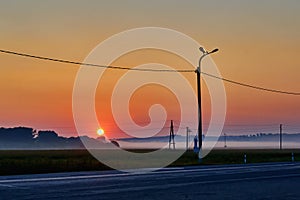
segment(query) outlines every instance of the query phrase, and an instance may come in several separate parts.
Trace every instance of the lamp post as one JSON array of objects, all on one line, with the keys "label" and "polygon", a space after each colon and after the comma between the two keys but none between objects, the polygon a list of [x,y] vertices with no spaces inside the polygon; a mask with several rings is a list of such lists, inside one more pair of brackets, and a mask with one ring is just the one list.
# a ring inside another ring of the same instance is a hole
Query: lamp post
[{"label": "lamp post", "polygon": [[199,48],[199,50],[204,54],[200,57],[199,62],[199,64],[195,72],[197,75],[197,88],[198,106],[198,130],[199,148],[199,161],[201,161],[201,158],[200,154],[202,149],[202,111],[201,94],[201,62],[205,57],[218,51],[220,49],[215,49],[209,52],[207,51],[202,47]]}]

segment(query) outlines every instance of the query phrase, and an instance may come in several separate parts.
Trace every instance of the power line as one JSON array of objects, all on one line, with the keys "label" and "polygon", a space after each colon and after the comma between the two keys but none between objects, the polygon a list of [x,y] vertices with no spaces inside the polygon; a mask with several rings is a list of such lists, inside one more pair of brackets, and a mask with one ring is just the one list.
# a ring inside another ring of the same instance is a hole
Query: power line
[{"label": "power line", "polygon": [[48,57],[40,56],[29,54],[16,52],[12,51],[4,50],[0,49],[0,52],[3,53],[15,55],[19,56],[32,58],[42,60],[44,60],[56,62],[70,64],[86,66],[97,67],[110,69],[127,70],[135,71],[154,72],[193,72],[196,70],[181,70],[163,69],[153,69],[147,68],[149,69],[143,68],[145,69],[137,68],[122,67],[116,66],[108,66],[96,64],[79,62],[53,58]]},{"label": "power line", "polygon": [[235,81],[231,80],[221,77],[220,77],[210,74],[204,72],[200,72],[203,74],[211,77],[214,78],[228,82],[234,84],[246,87],[255,89],[260,90],[276,93],[286,94],[291,95],[300,95],[300,92],[292,92],[279,90],[267,88],[256,86],[248,84]]},{"label": "power line", "polygon": [[[30,54],[22,53],[11,51],[0,49],[0,53],[2,53],[26,57],[42,60],[57,62],[62,63],[78,65],[96,67],[104,68],[108,69],[127,70],[133,71],[154,72],[185,72],[183,73],[191,72],[195,72],[195,70],[185,69],[181,70],[163,69],[154,69],[146,68],[142,69],[138,68],[134,68],[115,66],[108,66],[96,64],[79,62],[75,61],[72,61],[61,59],[47,57],[34,55]],[[258,90],[266,91],[276,93],[291,95],[299,96],[300,92],[294,92],[279,90],[262,87],[248,84],[232,80],[214,75],[208,73],[202,72],[200,72],[204,75],[217,79],[234,84]]]}]

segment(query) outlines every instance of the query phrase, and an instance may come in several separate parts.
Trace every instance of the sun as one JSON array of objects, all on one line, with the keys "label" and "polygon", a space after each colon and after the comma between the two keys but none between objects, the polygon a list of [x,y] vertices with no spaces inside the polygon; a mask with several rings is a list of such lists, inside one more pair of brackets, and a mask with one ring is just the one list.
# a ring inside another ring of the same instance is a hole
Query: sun
[{"label": "sun", "polygon": [[104,134],[104,130],[101,128],[100,127],[97,131],[97,133],[99,136],[103,136]]}]

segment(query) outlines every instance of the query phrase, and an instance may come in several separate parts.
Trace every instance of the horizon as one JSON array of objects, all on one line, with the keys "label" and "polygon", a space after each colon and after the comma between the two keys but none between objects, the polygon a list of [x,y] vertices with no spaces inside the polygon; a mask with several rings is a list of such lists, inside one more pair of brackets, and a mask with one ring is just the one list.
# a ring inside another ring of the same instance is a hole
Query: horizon
[{"label": "horizon", "polygon": [[[64,136],[64,134],[60,134],[60,133],[50,129],[36,129],[33,127],[20,126],[14,127],[5,127],[1,126],[0,129],[12,129],[10,130],[17,129],[23,129],[21,128],[28,129],[32,129],[33,131],[33,139],[35,135],[35,134],[39,132],[51,132],[55,133],[60,137],[68,138],[77,137],[89,137],[95,139],[100,138],[104,138],[108,139],[103,135],[97,135],[93,137],[89,136],[88,134],[84,135],[70,136]],[[249,134],[234,134],[226,133],[226,137],[223,133],[219,136],[209,136],[203,135],[203,137],[216,137],[220,139],[220,138],[229,137],[242,137],[271,136],[276,136],[281,134],[278,132],[253,132]],[[110,138],[113,140],[129,140],[133,139],[140,140],[145,140],[159,138],[169,137],[169,133],[162,135],[156,135],[149,137],[143,137],[139,138],[131,136],[120,138]],[[282,135],[287,135],[291,136],[300,134],[300,132],[290,133],[284,132],[283,130]],[[186,137],[186,133],[182,133],[182,134],[177,133],[174,137],[178,136],[184,138]],[[193,138],[197,135],[189,134],[189,138]]]},{"label": "horizon", "polygon": [[[109,141],[103,136],[99,136],[96,138],[91,138],[88,136],[66,137],[62,136],[55,132],[50,130],[38,130],[28,127],[22,127],[6,128],[0,127],[0,149],[3,150],[59,150],[82,149],[86,149],[85,146],[89,142],[89,147],[95,149],[104,149],[117,150],[120,148],[124,150],[131,149],[162,149],[167,150],[169,145],[169,135],[161,136],[156,136],[145,138],[136,138],[132,137],[124,138],[115,138]],[[280,133],[256,133],[258,134],[244,135],[223,135],[217,138],[217,142],[214,147],[214,149],[278,149],[280,145],[279,141]],[[300,133],[290,134],[283,133],[282,136],[283,138],[282,149],[299,149]],[[188,141],[185,135],[176,135],[174,138],[175,145],[177,150],[183,150],[187,148],[193,149],[194,141],[194,135],[189,135]],[[205,137],[205,143],[209,144],[215,140],[214,136]],[[116,149],[114,145],[118,145],[118,148]]]}]

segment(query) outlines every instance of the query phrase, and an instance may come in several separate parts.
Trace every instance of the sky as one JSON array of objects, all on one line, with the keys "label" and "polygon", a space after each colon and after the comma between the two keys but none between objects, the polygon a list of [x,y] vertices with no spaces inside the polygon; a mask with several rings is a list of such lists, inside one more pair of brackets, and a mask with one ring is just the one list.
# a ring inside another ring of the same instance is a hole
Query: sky
[{"label": "sky", "polygon": [[[219,48],[220,52],[212,57],[223,77],[255,85],[282,90],[299,92],[300,54],[300,2],[296,0],[252,0],[202,1],[198,0],[182,1],[177,0],[151,1],[132,0],[112,1],[47,0],[43,1],[33,0],[22,1],[12,0],[2,0],[0,4],[0,48],[19,52],[77,61],[83,61],[93,48],[106,39],[115,34],[133,28],[153,26],[173,29],[188,35],[208,49]],[[72,114],[72,96],[73,86],[79,66],[48,62],[0,54],[0,89],[1,93],[0,110],[0,127],[29,126],[40,130],[51,129],[67,137],[77,135]],[[283,124],[285,133],[300,133],[300,97],[264,92],[225,83],[227,99],[227,112],[224,130],[227,134],[246,134],[262,132],[278,132],[279,124]],[[149,120],[147,111],[152,104],[159,103],[165,105],[168,115],[167,119],[180,120],[178,112],[178,103],[167,89],[151,85],[138,91],[132,98],[130,111],[134,120],[144,126]],[[109,98],[115,82],[125,72],[108,72],[103,80],[99,83],[96,96],[96,108],[98,118],[109,138],[122,137],[112,117]],[[133,52],[116,60],[113,65],[134,67],[135,65],[150,62],[162,62],[174,65],[185,61],[171,62],[168,55],[158,52],[147,50],[143,52]],[[204,123],[209,123],[210,107],[209,95],[204,85],[203,97]],[[195,74],[185,75],[196,92]],[[153,98],[144,98],[149,95]]]}]

